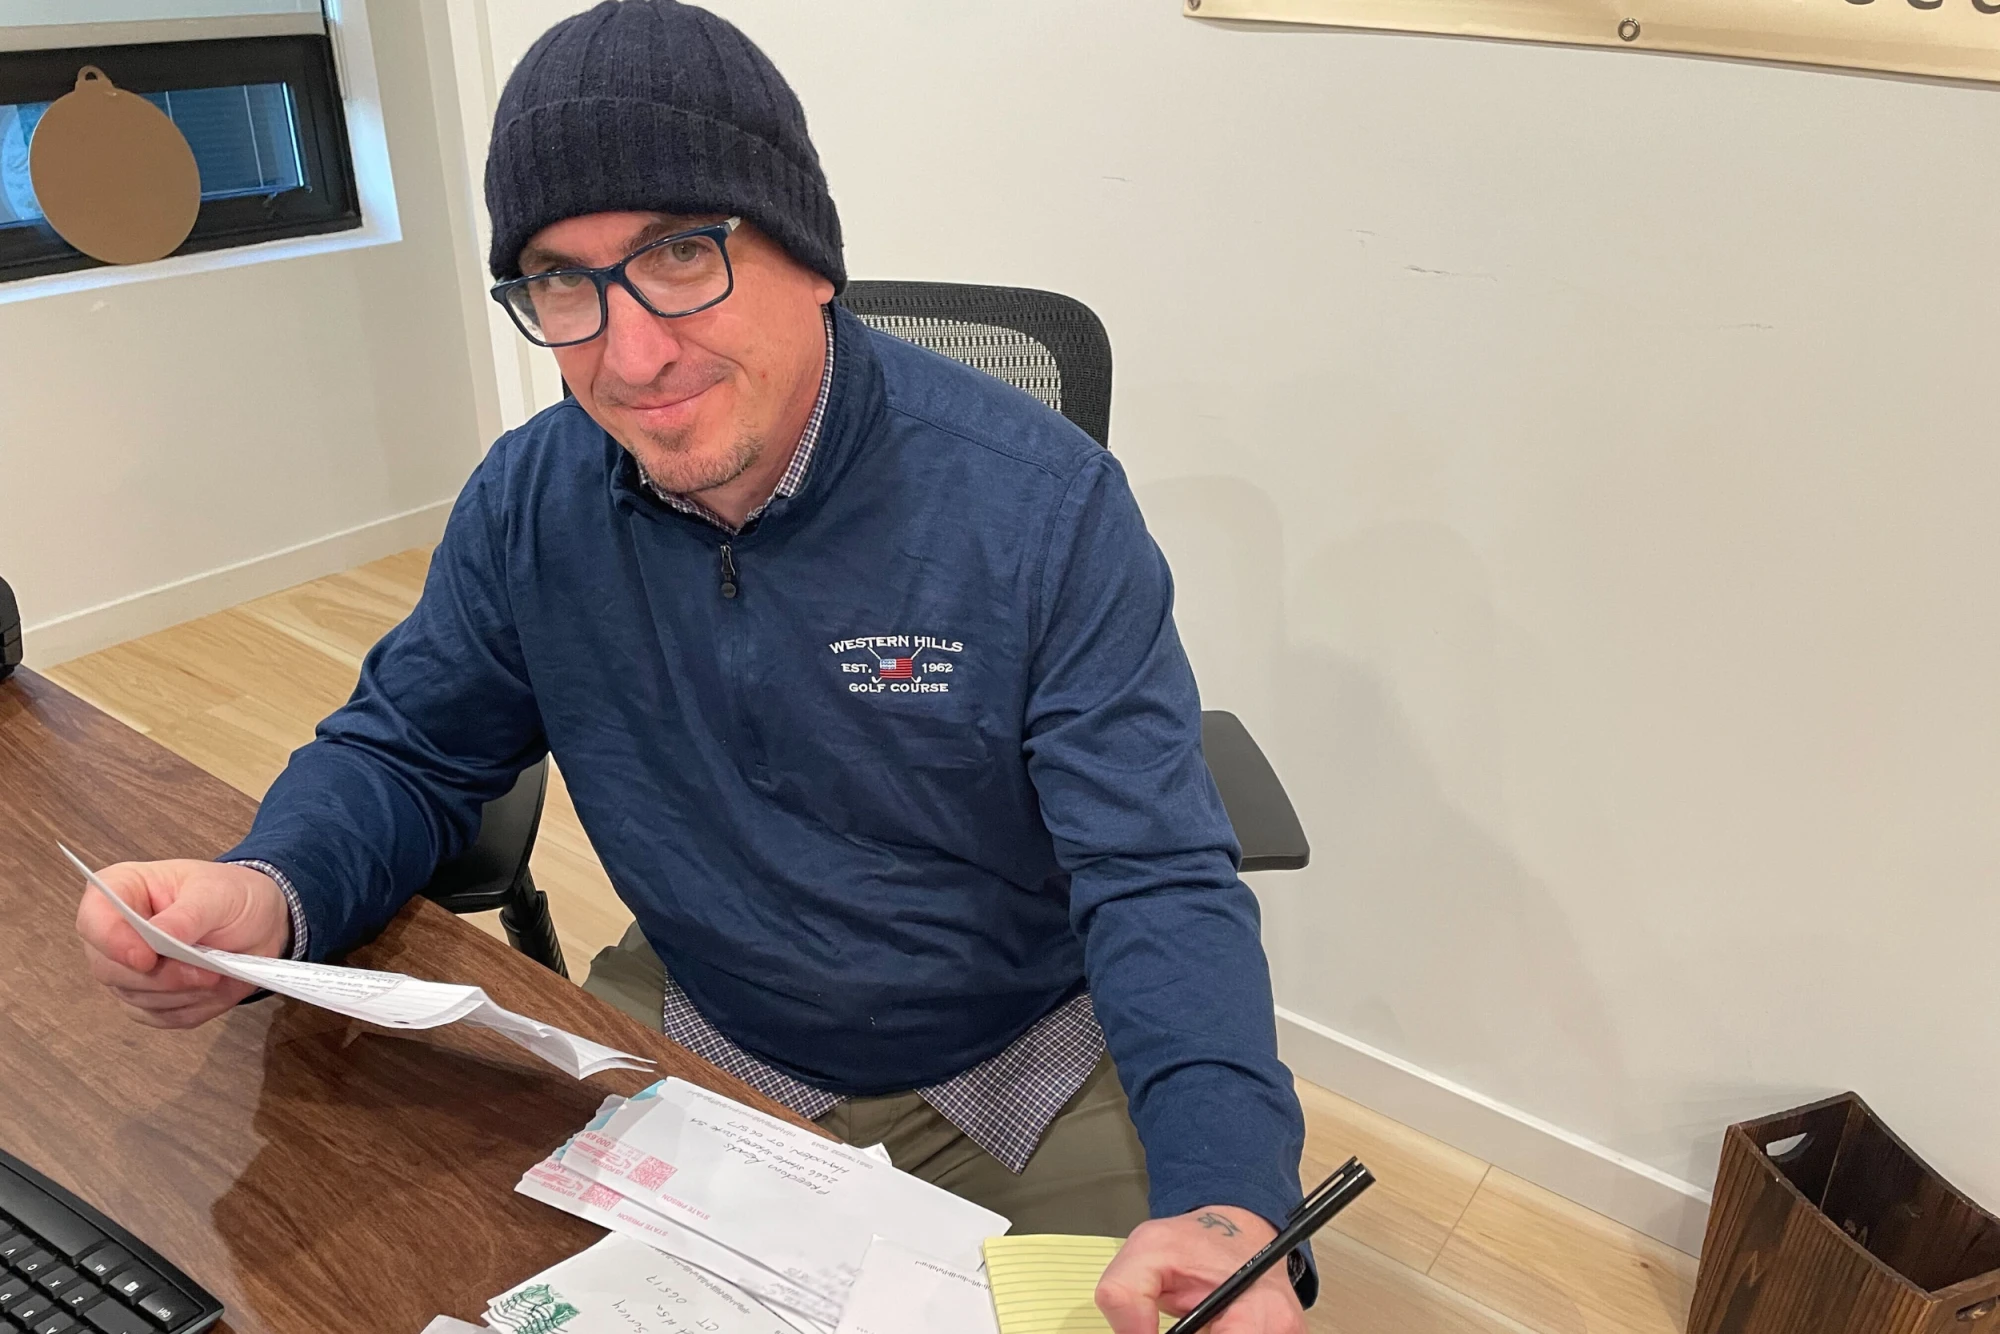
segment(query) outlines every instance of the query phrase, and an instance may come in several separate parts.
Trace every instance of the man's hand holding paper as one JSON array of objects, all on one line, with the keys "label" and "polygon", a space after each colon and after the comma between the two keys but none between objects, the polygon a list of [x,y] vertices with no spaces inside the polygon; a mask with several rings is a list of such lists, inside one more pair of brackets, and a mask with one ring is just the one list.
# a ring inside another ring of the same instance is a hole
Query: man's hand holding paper
[{"label": "man's hand holding paper", "polygon": [[[282,893],[269,877],[247,866],[190,859],[107,866],[99,875],[107,890],[173,939],[243,955],[281,956],[289,945],[290,917]],[[228,1011],[257,988],[159,951],[103,897],[86,893],[79,904],[77,924],[92,976],[126,1004],[135,1020],[159,1028],[191,1028]]]},{"label": "man's hand holding paper", "polygon": [[[609,1069],[641,1069],[653,1063],[496,1006],[479,987],[423,980],[399,974],[237,952],[181,941],[162,927],[158,918],[148,919],[64,846],[63,853],[84,876],[95,896],[86,894],[86,907],[109,912],[137,941],[136,947],[111,940],[137,963],[135,948],[148,951],[158,974],[171,967],[187,970],[186,975],[163,978],[166,989],[205,975],[219,979],[209,988],[214,998],[166,1011],[177,1017],[187,1013],[186,1024],[200,1023],[237,1003],[257,989],[265,989],[360,1020],[392,1028],[423,1029],[463,1021],[495,1030],[579,1080]],[[171,909],[159,914],[173,920]]]}]

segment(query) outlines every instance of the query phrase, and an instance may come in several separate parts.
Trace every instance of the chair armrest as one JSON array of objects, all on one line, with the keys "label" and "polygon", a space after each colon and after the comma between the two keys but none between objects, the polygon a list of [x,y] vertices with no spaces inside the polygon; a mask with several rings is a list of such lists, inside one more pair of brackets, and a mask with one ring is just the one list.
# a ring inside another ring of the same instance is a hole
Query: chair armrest
[{"label": "chair armrest", "polygon": [[1310,850],[1306,836],[1280,780],[1253,738],[1236,715],[1223,711],[1204,711],[1201,718],[1203,752],[1242,849],[1242,871],[1301,869],[1308,864]]},{"label": "chair armrest", "polygon": [[474,845],[463,854],[440,863],[421,894],[456,914],[486,911],[508,906],[527,866],[535,841],[547,787],[548,765],[547,757],[521,772],[512,790],[484,806],[480,830]]}]

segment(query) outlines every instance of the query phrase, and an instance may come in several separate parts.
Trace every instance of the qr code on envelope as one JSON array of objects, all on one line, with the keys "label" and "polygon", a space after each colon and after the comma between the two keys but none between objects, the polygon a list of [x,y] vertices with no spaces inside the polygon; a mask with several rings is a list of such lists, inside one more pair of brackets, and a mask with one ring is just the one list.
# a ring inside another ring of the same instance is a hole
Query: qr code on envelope
[{"label": "qr code on envelope", "polygon": [[634,1183],[644,1188],[654,1190],[660,1189],[676,1172],[676,1167],[672,1164],[653,1156],[648,1155],[630,1169],[628,1175]]},{"label": "qr code on envelope", "polygon": [[623,1197],[610,1187],[591,1181],[578,1198],[581,1204],[603,1208],[614,1208],[623,1203]]}]

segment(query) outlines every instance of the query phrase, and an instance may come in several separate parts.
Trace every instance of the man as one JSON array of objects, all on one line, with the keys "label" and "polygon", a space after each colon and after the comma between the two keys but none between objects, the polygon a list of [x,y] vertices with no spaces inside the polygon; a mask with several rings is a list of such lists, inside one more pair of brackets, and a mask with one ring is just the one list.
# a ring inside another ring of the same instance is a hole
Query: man
[{"label": "man", "polygon": [[[987,376],[873,332],[830,304],[845,280],[838,220],[795,96],[761,52],[722,19],[670,0],[604,3],[551,29],[513,72],[498,108],[487,174],[495,292],[528,338],[551,347],[574,397],[499,440],[460,496],[416,611],[369,655],[354,697],[290,760],[247,839],[221,863],[124,864],[104,879],[172,934],[230,950],[324,958],[369,937],[476,831],[479,808],[550,751],[636,927],[593,967],[590,987],[854,1143],[884,1142],[899,1165],[1005,1214],[1018,1230],[1130,1233],[1098,1296],[1119,1334],[1152,1334],[1159,1309],[1183,1312],[1267,1240],[1297,1196],[1302,1117],[1276,1049],[1268,972],[1231,831],[1199,751],[1198,697],[1171,621],[1169,576],[1115,461],[1057,414]],[[115,916],[86,897],[78,919],[94,972],[151,1024],[196,1025],[241,1001],[247,989],[153,955]],[[1280,1267],[1214,1327],[1225,1334],[1299,1334],[1300,1302]]]}]

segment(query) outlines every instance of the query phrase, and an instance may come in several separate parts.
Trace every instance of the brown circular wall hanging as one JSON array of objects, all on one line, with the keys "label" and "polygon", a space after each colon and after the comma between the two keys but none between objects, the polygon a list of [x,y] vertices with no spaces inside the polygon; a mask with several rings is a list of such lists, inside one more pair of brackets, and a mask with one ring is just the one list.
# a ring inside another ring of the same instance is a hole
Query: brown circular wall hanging
[{"label": "brown circular wall hanging", "polygon": [[108,263],[129,264],[159,259],[173,252],[192,231],[200,205],[199,171],[186,138],[168,116],[138,94],[119,89],[95,66],[84,66],[72,91],[54,102],[36,126],[30,147],[30,173],[37,200],[54,231],[81,252]]}]

